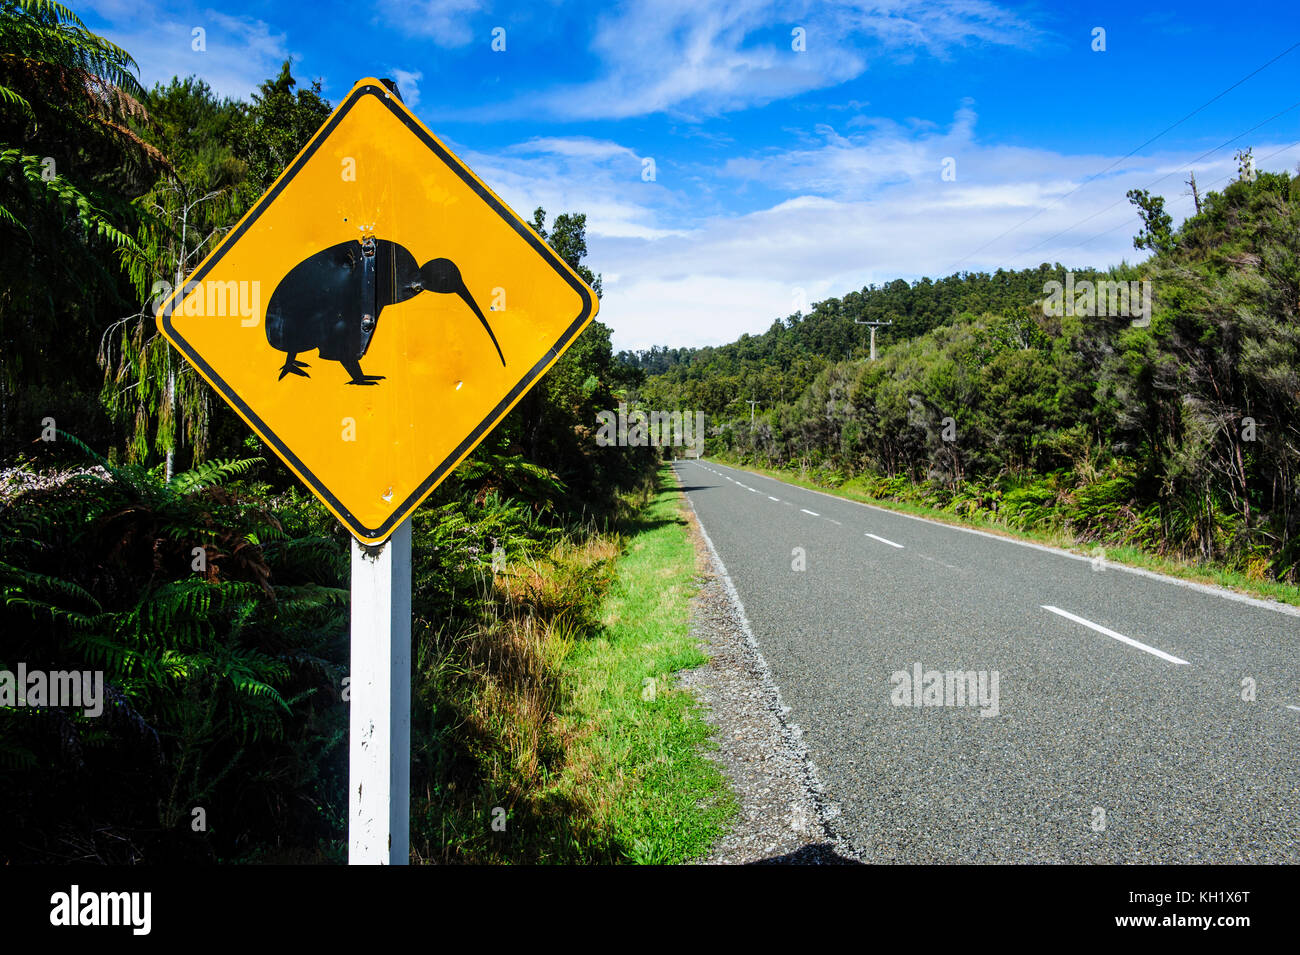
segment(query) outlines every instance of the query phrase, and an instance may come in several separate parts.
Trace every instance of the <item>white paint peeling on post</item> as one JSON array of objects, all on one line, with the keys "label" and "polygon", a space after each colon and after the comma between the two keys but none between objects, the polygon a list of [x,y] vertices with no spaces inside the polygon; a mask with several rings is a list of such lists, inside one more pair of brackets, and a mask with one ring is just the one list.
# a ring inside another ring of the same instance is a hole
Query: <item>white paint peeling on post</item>
[{"label": "white paint peeling on post", "polygon": [[409,862],[411,680],[411,526],[409,518],[401,523],[387,542],[374,548],[352,540],[349,786],[349,864],[405,865]]}]

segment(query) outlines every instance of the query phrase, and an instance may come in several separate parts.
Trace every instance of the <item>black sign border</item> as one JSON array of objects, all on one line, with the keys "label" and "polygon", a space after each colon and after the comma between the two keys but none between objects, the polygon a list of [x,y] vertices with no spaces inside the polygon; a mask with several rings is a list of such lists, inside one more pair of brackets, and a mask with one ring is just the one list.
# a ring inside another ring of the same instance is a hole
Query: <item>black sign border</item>
[{"label": "black sign border", "polygon": [[[380,85],[358,85],[283,174],[216,250],[187,280],[183,290],[168,301],[158,318],[166,336],[255,430],[331,508],[355,536],[379,540],[389,537],[402,517],[449,474],[455,463],[477,445],[513,405],[541,376],[592,318],[592,297],[588,287],[573,274],[552,249],[485,187],[469,170],[396,103],[390,93]],[[171,321],[173,312],[269,207],[306,164],[351,109],[366,96],[374,96],[483,201],[531,245],[582,298],[583,309],[548,351],[434,470],[378,527],[365,527],[230,386],[177,331]]]}]

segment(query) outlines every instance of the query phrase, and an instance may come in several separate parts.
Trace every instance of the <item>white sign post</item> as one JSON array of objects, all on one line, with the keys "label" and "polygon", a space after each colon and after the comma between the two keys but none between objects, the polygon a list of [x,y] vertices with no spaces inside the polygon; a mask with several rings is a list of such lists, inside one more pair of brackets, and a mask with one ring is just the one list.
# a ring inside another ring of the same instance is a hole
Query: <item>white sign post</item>
[{"label": "white sign post", "polygon": [[351,629],[349,787],[348,798],[349,864],[406,865],[409,861],[411,686],[411,520],[404,520],[385,543],[373,547],[352,540],[351,575]]}]

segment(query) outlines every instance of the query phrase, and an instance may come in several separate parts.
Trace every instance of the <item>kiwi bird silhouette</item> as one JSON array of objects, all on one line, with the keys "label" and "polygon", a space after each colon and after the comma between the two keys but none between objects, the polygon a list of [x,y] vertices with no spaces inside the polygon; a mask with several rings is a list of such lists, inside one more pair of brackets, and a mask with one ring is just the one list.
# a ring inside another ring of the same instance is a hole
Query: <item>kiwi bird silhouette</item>
[{"label": "kiwi bird silhouette", "polygon": [[308,365],[296,356],[316,348],[321,359],[338,362],[351,376],[350,385],[375,385],[386,376],[364,374],[360,365],[374,336],[382,308],[409,300],[422,292],[457,295],[480,321],[496,349],[503,366],[506,362],[490,325],[469,292],[455,263],[446,258],[435,258],[421,266],[405,247],[389,240],[370,238],[346,241],[321,250],[298,264],[279,282],[268,303],[265,329],[269,345],[288,354],[278,379],[290,374],[306,377]]}]

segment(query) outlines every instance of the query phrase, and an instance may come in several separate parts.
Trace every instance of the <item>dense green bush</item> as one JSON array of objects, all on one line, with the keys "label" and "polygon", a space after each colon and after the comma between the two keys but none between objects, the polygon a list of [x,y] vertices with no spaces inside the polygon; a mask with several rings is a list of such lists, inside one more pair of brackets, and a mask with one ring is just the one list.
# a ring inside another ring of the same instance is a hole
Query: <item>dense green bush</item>
[{"label": "dense green bush", "polygon": [[[248,469],[255,461],[211,462],[163,482],[158,474],[97,460],[101,470],[21,494],[0,510],[1,666],[13,672],[21,661],[30,669],[103,671],[107,704],[101,717],[51,707],[0,709],[0,820],[0,857],[7,861],[142,861],[226,859],[279,850],[311,850],[338,837],[346,769],[346,708],[340,703],[347,634],[346,550],[340,536],[325,532],[321,509],[304,501],[269,512],[263,502],[224,489],[221,483]],[[205,811],[207,832],[194,831],[196,807]]]}]

